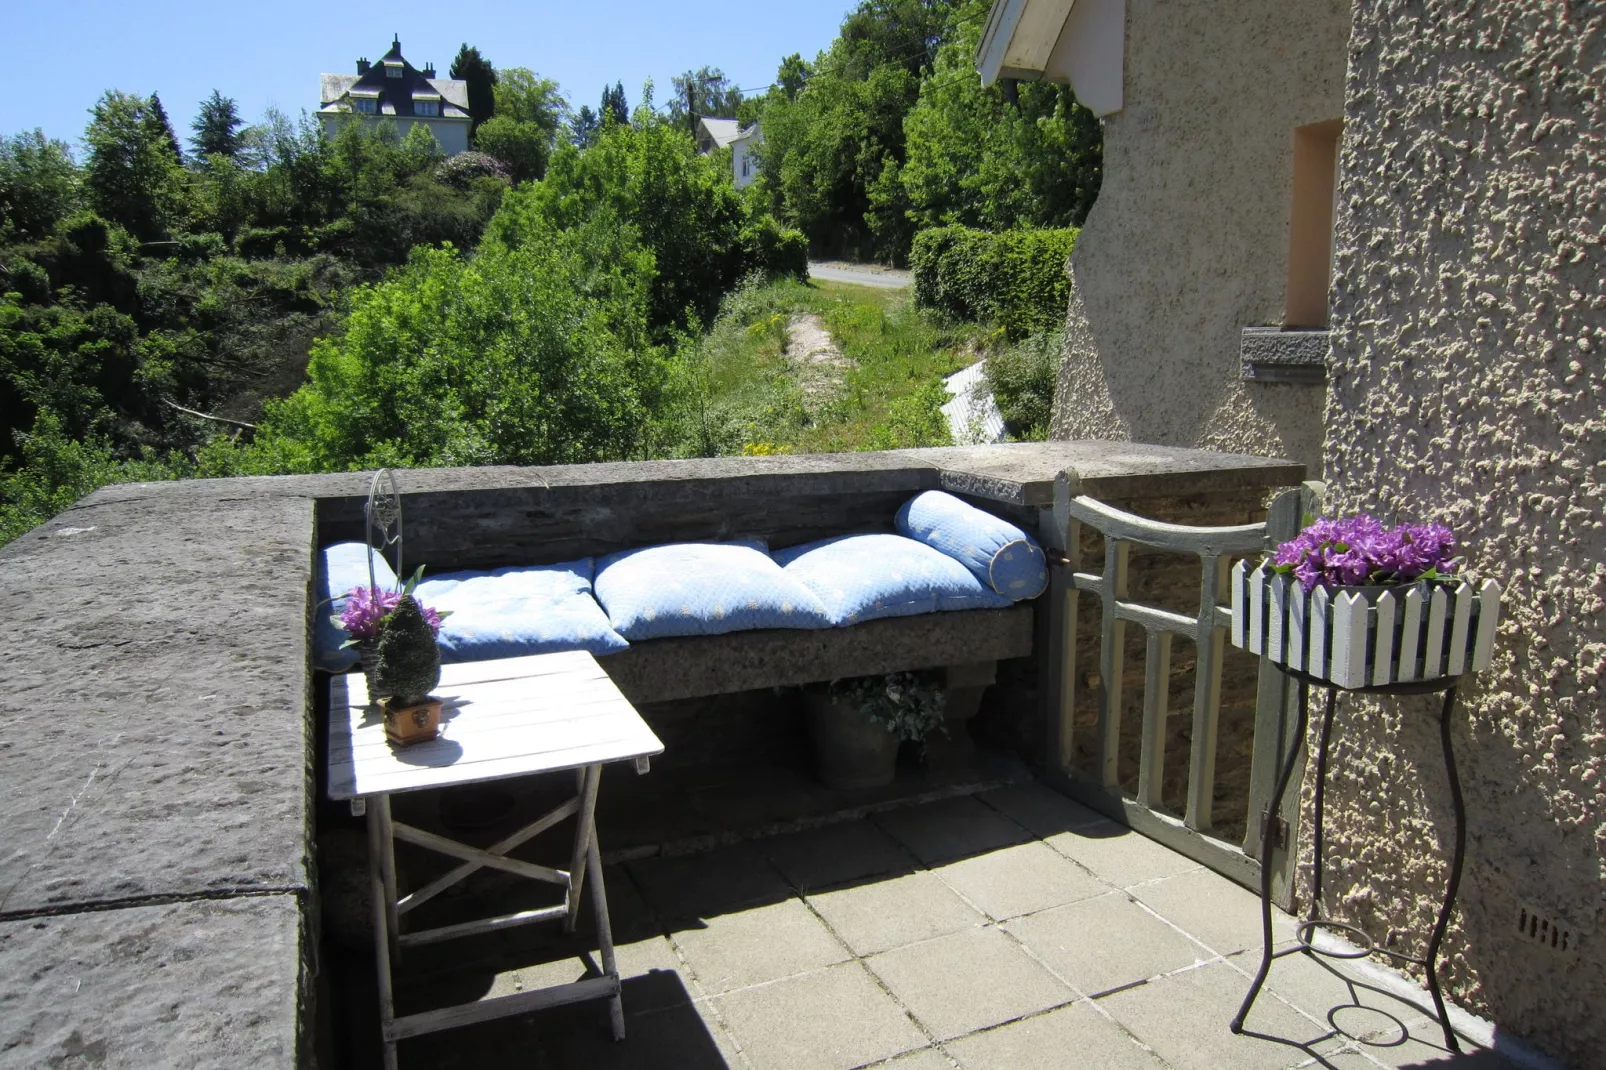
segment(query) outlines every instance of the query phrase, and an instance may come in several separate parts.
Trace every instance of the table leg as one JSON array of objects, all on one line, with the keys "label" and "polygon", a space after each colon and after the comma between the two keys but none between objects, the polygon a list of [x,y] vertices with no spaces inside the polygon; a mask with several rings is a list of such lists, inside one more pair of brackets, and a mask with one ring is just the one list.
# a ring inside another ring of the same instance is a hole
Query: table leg
[{"label": "table leg", "polygon": [[579,773],[580,801],[575,838],[570,867],[570,884],[568,898],[568,913],[563,930],[570,934],[575,931],[589,855],[594,841],[594,810],[600,784],[601,764],[585,766]]},{"label": "table leg", "polygon": [[[599,849],[594,826],[590,834],[587,864],[591,882],[591,891],[598,934],[600,956],[604,973],[618,982],[619,977],[611,929],[611,925]],[[621,995],[617,989],[610,1001],[610,1014],[612,1033],[616,1041],[624,1040],[625,1030]]]},{"label": "table leg", "polygon": [[1460,1052],[1459,1042],[1451,1027],[1437,974],[1436,961],[1457,895],[1463,867],[1466,842],[1466,826],[1464,801],[1455,760],[1451,736],[1451,725],[1456,689],[1452,687],[1446,691],[1441,711],[1440,726],[1441,745],[1452,799],[1455,823],[1455,840],[1450,872],[1445,896],[1429,941],[1425,956],[1425,966],[1429,989],[1437,1011],[1447,1047],[1453,1051]]},{"label": "table leg", "polygon": [[367,810],[370,882],[379,1004],[385,1070],[397,1070],[396,1042],[391,1036],[394,1019],[394,1009],[390,966],[392,942],[395,938],[392,923],[393,898],[387,890],[386,859],[391,858],[393,849],[388,833],[388,798],[381,796]]},{"label": "table leg", "polygon": [[1308,723],[1309,701],[1309,685],[1301,684],[1297,721],[1287,756],[1280,771],[1263,823],[1261,853],[1261,898],[1263,954],[1259,968],[1237,1014],[1229,1024],[1234,1034],[1243,1033],[1244,1022],[1266,980],[1273,958],[1272,899],[1272,852],[1275,838],[1276,816],[1280,810],[1282,799],[1304,747]]}]

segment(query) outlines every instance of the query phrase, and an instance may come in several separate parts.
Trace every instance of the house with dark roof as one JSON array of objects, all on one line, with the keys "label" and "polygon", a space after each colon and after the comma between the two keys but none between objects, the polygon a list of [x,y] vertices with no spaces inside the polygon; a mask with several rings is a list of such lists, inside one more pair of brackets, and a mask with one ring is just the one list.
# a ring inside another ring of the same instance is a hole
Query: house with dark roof
[{"label": "house with dark roof", "polygon": [[356,61],[356,75],[321,73],[319,118],[326,134],[332,134],[340,123],[354,121],[376,126],[386,119],[394,121],[403,137],[415,125],[425,125],[448,156],[468,150],[471,122],[466,81],[438,78],[432,63],[419,70],[403,57],[398,36],[378,63],[371,64],[366,58]]}]

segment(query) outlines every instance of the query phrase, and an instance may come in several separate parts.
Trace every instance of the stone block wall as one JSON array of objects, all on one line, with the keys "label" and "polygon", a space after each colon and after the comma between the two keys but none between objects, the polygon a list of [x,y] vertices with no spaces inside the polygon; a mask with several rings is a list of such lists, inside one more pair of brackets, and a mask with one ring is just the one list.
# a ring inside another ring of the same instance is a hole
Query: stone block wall
[{"label": "stone block wall", "polygon": [[[1454,733],[1469,812],[1468,867],[1447,951],[1454,997],[1577,1066],[1599,1066],[1606,1039],[1606,669],[1606,365],[1606,7],[1546,0],[1493,0],[1472,6],[1397,0],[1361,0],[1355,6],[1346,104],[1334,298],[1335,338],[1325,460],[1331,510],[1369,510],[1386,520],[1433,519],[1450,524],[1464,541],[1469,567],[1505,586],[1504,616],[1491,671],[1466,684]],[[1344,704],[1328,798],[1335,878],[1327,885],[1330,908],[1405,946],[1419,946],[1445,879],[1451,816],[1430,701]],[[1570,934],[1567,949],[1553,949],[1519,921],[1536,915]]]}]

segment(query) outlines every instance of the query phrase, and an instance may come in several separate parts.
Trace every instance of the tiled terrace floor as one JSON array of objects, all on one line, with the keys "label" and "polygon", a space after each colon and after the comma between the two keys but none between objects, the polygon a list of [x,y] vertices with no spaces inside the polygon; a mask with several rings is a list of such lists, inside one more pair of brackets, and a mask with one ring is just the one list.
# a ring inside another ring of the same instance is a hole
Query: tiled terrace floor
[{"label": "tiled terrace floor", "polygon": [[[603,1004],[579,1005],[402,1043],[402,1066],[801,1070],[885,1066],[890,1070],[1082,1068],[1226,1068],[1507,1067],[1505,1059],[1477,1048],[1453,1057],[1426,1012],[1427,995],[1405,1003],[1347,967],[1296,955],[1280,960],[1248,1024],[1258,1036],[1234,1036],[1226,1028],[1258,962],[1259,914],[1254,895],[1035,783],[936,802],[694,856],[652,858],[609,868],[608,887],[624,984],[628,1038],[617,1045],[608,1038]],[[580,950],[528,929],[478,949],[463,945],[408,959],[412,991],[427,977],[430,1004],[578,979],[591,961]],[[1285,938],[1293,923],[1278,917]]]}]

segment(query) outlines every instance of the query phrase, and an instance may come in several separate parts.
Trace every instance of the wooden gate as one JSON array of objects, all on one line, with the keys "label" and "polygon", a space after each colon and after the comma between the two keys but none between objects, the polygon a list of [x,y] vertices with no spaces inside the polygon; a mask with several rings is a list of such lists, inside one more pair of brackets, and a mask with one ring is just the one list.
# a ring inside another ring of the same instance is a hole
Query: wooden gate
[{"label": "wooden gate", "polygon": [[[1292,538],[1316,506],[1316,484],[1285,491],[1274,500],[1266,522],[1231,527],[1194,527],[1152,521],[1077,493],[1064,476],[1056,484],[1054,523],[1067,555],[1053,578],[1050,651],[1052,708],[1048,711],[1051,777],[1065,793],[1258,892],[1261,835],[1280,757],[1285,754],[1293,723],[1294,690],[1288,677],[1262,660],[1259,670],[1246,836],[1240,845],[1214,835],[1213,811],[1223,657],[1231,621],[1227,575],[1234,561]],[[1197,652],[1186,804],[1181,815],[1166,810],[1161,799],[1173,639],[1178,635],[1193,641]],[[1133,546],[1196,556],[1200,570],[1198,610],[1191,616],[1129,598],[1128,566]],[[1073,728],[1081,675],[1091,670],[1077,665],[1078,612],[1083,596],[1098,598],[1100,613],[1093,769],[1075,767]],[[1126,668],[1126,628],[1131,623],[1146,632],[1142,720],[1135,794],[1122,789],[1120,779],[1122,691]],[[1273,892],[1286,907],[1300,794],[1293,791],[1278,815],[1278,845],[1274,850]],[[1103,536],[1102,572],[1085,571],[1082,555],[1083,524]]]}]

